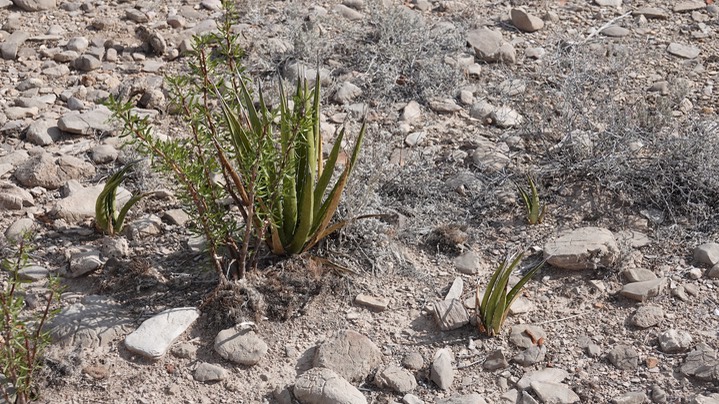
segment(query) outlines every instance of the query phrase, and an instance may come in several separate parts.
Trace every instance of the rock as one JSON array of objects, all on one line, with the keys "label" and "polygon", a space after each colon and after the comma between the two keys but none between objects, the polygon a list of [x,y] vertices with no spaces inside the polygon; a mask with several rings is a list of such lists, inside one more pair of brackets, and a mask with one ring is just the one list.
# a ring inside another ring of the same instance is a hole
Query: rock
[{"label": "rock", "polygon": [[719,393],[713,393],[708,396],[702,395],[697,395],[693,397],[689,404],[719,404]]},{"label": "rock", "polygon": [[630,319],[630,323],[635,326],[642,328],[648,328],[659,324],[663,320],[664,316],[664,312],[661,306],[651,305],[646,305],[638,308]]},{"label": "rock", "polygon": [[105,144],[101,144],[94,147],[90,150],[90,155],[93,162],[97,164],[106,164],[115,161],[120,153],[113,146]]},{"label": "rock", "polygon": [[13,184],[5,182],[0,182],[0,210],[6,209],[9,210],[20,210],[24,207],[29,207],[34,206],[34,198],[28,191]]},{"label": "rock", "polygon": [[25,11],[33,12],[53,9],[57,7],[56,0],[12,0],[15,5],[19,8]]},{"label": "rock", "polygon": [[90,250],[86,251],[82,251],[71,254],[70,260],[69,271],[65,276],[68,278],[76,278],[87,274],[101,268],[104,262],[100,257],[100,252],[96,250]]},{"label": "rock", "polygon": [[699,56],[700,52],[699,48],[674,42],[669,44],[667,48],[667,52],[675,56],[687,59],[693,59]]},{"label": "rock", "polygon": [[463,281],[461,277],[455,277],[451,286],[449,290],[444,299],[446,301],[454,300],[455,299],[460,300],[463,292]]},{"label": "rock", "polygon": [[32,122],[28,127],[26,131],[26,140],[38,146],[46,146],[52,144],[62,136],[61,130],[57,126],[57,120],[51,119],[40,119]]},{"label": "rock", "polygon": [[12,243],[16,243],[21,241],[24,235],[32,232],[36,227],[35,221],[33,219],[25,217],[26,218],[21,218],[15,221],[5,230],[4,235],[6,239]]},{"label": "rock", "polygon": [[683,1],[675,4],[673,10],[675,12],[685,12],[690,11],[701,10],[706,9],[708,3],[704,1],[696,0],[692,0],[688,1]]},{"label": "rock", "polygon": [[46,267],[37,265],[33,265],[22,268],[18,272],[18,277],[22,280],[33,282],[42,280],[47,278],[50,272]]},{"label": "rock", "polygon": [[151,359],[158,359],[163,356],[178,337],[193,324],[200,314],[199,310],[191,307],[168,309],[144,321],[139,328],[125,338],[125,346],[131,351]]},{"label": "rock", "polygon": [[622,0],[595,0],[595,3],[600,6],[607,7],[620,7],[622,4]]},{"label": "rock", "polygon": [[494,62],[515,63],[516,59],[516,52],[512,45],[504,41],[501,33],[485,28],[481,28],[472,30],[467,33],[467,41],[474,50],[476,57],[485,62]]},{"label": "rock", "polygon": [[362,13],[358,11],[346,6],[342,4],[337,4],[333,9],[334,12],[338,14],[351,21],[359,21],[364,17]]},{"label": "rock", "polygon": [[195,370],[193,374],[194,379],[200,382],[215,382],[223,380],[227,377],[227,371],[222,367],[217,365],[204,362],[200,362]]},{"label": "rock", "polygon": [[[707,273],[707,277],[711,278],[712,279],[719,279],[719,264],[715,264]],[[1,196],[0,198],[0,206],[2,205]]]},{"label": "rock", "polygon": [[235,328],[229,328],[219,332],[214,341],[214,349],[221,356],[226,359],[239,364],[251,366],[257,364],[266,354],[268,350],[267,344],[252,331],[241,331]]},{"label": "rock", "polygon": [[647,269],[643,268],[631,268],[626,270],[622,273],[626,279],[630,282],[637,282],[648,281],[657,279],[657,276],[651,271]]},{"label": "rock", "polygon": [[535,371],[530,371],[525,373],[516,384],[516,387],[521,390],[525,390],[531,387],[531,383],[535,381],[556,383],[560,383],[569,376],[568,372],[562,369],[556,368],[545,368]]},{"label": "rock", "polygon": [[410,124],[414,124],[418,123],[421,119],[421,107],[419,103],[415,101],[410,101],[403,109],[403,111],[400,117],[400,120],[406,122]]},{"label": "rock", "polygon": [[162,233],[162,221],[160,217],[153,214],[150,214],[132,222],[126,226],[124,232],[130,240],[138,240],[146,237],[158,235]]},{"label": "rock", "polygon": [[81,113],[79,112],[71,112],[66,114],[58,120],[58,127],[63,131],[74,134],[86,136],[93,136],[102,134],[113,130],[112,126],[108,122],[112,115],[110,110],[102,106],[90,111]]},{"label": "rock", "polygon": [[359,305],[364,306],[368,308],[373,311],[380,312],[385,311],[389,304],[389,299],[381,297],[376,297],[364,294],[359,294],[355,299],[355,303]]},{"label": "rock", "polygon": [[500,128],[504,129],[509,128],[516,127],[522,124],[524,120],[522,116],[515,110],[509,107],[503,106],[495,109],[491,112],[490,116],[494,125]]},{"label": "rock", "polygon": [[8,60],[13,60],[17,58],[17,54],[19,49],[30,36],[30,34],[24,31],[19,30],[14,32],[7,38],[4,41],[0,46],[0,53],[3,59]]},{"label": "rock", "polygon": [[362,94],[362,90],[357,86],[350,82],[344,82],[335,93],[333,97],[333,100],[338,103],[341,104],[349,103]]},{"label": "rock", "polygon": [[125,335],[130,330],[134,322],[122,306],[107,297],[90,295],[83,298],[81,303],[76,303],[62,309],[60,313],[50,321],[48,327],[52,341],[62,347],[78,347],[87,349],[108,348],[119,338]]},{"label": "rock", "polygon": [[441,301],[434,304],[433,313],[436,320],[441,330],[445,331],[457,329],[469,323],[469,314],[463,304],[459,299],[453,299],[449,300]]},{"label": "rock", "polygon": [[182,209],[171,209],[166,211],[165,211],[163,215],[163,219],[167,221],[171,224],[180,226],[184,226],[190,219],[189,215]]},{"label": "rock", "polygon": [[457,112],[462,110],[462,107],[458,105],[453,99],[433,99],[428,102],[431,110],[440,114],[449,114]]},{"label": "rock", "polygon": [[522,366],[530,366],[535,364],[544,360],[546,353],[546,348],[542,346],[533,345],[513,357],[512,361]]},{"label": "rock", "polygon": [[411,352],[403,357],[402,364],[405,368],[413,370],[417,370],[421,369],[424,365],[424,360],[421,354],[417,352]]},{"label": "rock", "polygon": [[62,156],[55,158],[45,152],[30,159],[18,167],[15,172],[15,178],[23,185],[27,187],[33,187],[40,186],[49,189],[57,189],[70,179],[78,179],[94,175],[96,169],[92,165],[72,156]]},{"label": "rock", "polygon": [[127,8],[125,11],[125,15],[126,19],[139,24],[144,24],[149,22],[149,17],[143,12],[137,9],[133,8]]},{"label": "rock", "polygon": [[381,388],[389,388],[395,392],[403,394],[414,390],[417,386],[416,380],[413,374],[407,370],[395,365],[390,365],[375,376],[375,383]]},{"label": "rock", "polygon": [[524,10],[520,8],[515,8],[511,10],[511,20],[513,25],[517,28],[522,31],[531,33],[539,30],[544,27],[544,21],[540,18],[535,16],[528,13]]},{"label": "rock", "polygon": [[611,37],[623,37],[628,35],[632,32],[628,29],[620,26],[614,25],[612,25],[600,31],[600,33],[606,36]]},{"label": "rock", "polygon": [[613,399],[611,404],[643,404],[648,401],[648,398],[644,392],[629,392]]},{"label": "rock", "polygon": [[540,381],[532,381],[530,385],[532,389],[537,395],[542,403],[546,403],[567,404],[580,402],[580,397],[566,385],[559,383]]},{"label": "rock", "polygon": [[452,396],[448,398],[442,399],[435,400],[435,404],[487,404],[487,403],[482,396],[476,393],[472,393],[472,394],[456,396]]},{"label": "rock", "polygon": [[607,357],[612,364],[619,369],[628,370],[636,369],[639,362],[639,355],[635,349],[632,346],[619,344],[609,351]]},{"label": "rock", "polygon": [[125,238],[119,237],[104,237],[102,241],[101,249],[100,250],[102,257],[109,259],[111,258],[118,259],[126,257],[130,254],[130,250],[128,242]]},{"label": "rock", "polygon": [[75,59],[74,63],[75,69],[86,72],[98,69],[102,66],[102,62],[96,57],[88,54],[84,54]]},{"label": "rock", "polygon": [[539,326],[527,324],[522,324],[518,325],[512,326],[509,339],[509,342],[521,348],[528,348],[537,344],[540,339],[546,338],[546,332]]},{"label": "rock", "polygon": [[699,246],[694,249],[694,259],[699,262],[707,265],[712,266],[719,264],[719,243],[712,243],[706,243]]},{"label": "rock", "polygon": [[635,282],[624,285],[620,291],[619,294],[630,299],[642,302],[646,301],[650,297],[655,297],[663,290],[665,282],[665,278],[662,278],[653,280],[640,282]]},{"label": "rock", "polygon": [[327,368],[317,367],[309,370],[299,376],[295,382],[293,392],[298,401],[303,404],[366,404],[367,401],[360,391],[353,386],[346,380],[332,370]]},{"label": "rock", "polygon": [[483,121],[491,117],[496,108],[488,102],[483,100],[472,105],[470,112],[470,116],[476,119]]},{"label": "rock", "polygon": [[692,376],[703,381],[710,381],[719,382],[719,360],[716,352],[710,347],[704,343],[698,343],[694,350],[687,354],[684,364],[680,368],[681,373],[688,376]]},{"label": "rock", "polygon": [[363,380],[376,368],[381,364],[382,356],[381,352],[373,342],[365,336],[352,330],[342,330],[317,347],[313,362],[313,366],[318,367],[325,367],[331,369],[344,378],[350,381],[359,381]]},{"label": "rock", "polygon": [[612,232],[604,228],[590,227],[584,227],[565,233],[558,238],[547,243],[544,248],[544,257],[550,265],[564,269],[594,269],[598,267],[610,267],[619,259],[620,251]]},{"label": "rock", "polygon": [[482,366],[485,371],[492,371],[505,368],[509,366],[509,364],[506,359],[502,350],[498,349],[490,352],[487,357]]},{"label": "rock", "polygon": [[458,271],[463,274],[470,275],[476,275],[481,267],[482,263],[481,256],[475,252],[471,251],[454,258],[454,264]]},{"label": "rock", "polygon": [[420,132],[413,132],[408,135],[405,139],[405,144],[408,146],[413,147],[418,145],[421,144],[424,139],[426,135],[426,132],[422,131],[418,131]]},{"label": "rock", "polygon": [[691,347],[692,341],[692,337],[690,333],[685,331],[680,330],[670,329],[659,334],[658,340],[661,351],[667,353],[678,353],[686,351]]},{"label": "rock", "polygon": [[480,146],[473,151],[469,157],[472,164],[480,169],[489,171],[490,172],[495,172],[500,171],[509,165],[510,161],[508,156],[500,151],[495,147],[486,147]]},{"label": "rock", "polygon": [[[49,215],[55,218],[60,218],[65,220],[71,224],[79,223],[89,218],[93,218],[95,214],[95,204],[96,200],[104,188],[104,184],[100,184],[95,186],[84,188],[81,185],[79,189],[74,191],[68,196],[63,199],[58,200],[52,208]],[[123,188],[119,188],[116,197],[119,206],[123,206],[125,201],[131,197],[131,194]]]},{"label": "rock", "polygon": [[[403,404],[425,404],[425,402],[418,397],[414,395],[410,394],[407,394],[403,396],[402,401]],[[421,1],[425,1],[423,0],[418,0]],[[430,6],[431,8],[431,3]]]},{"label": "rock", "polygon": [[647,19],[669,19],[669,13],[661,8],[649,7],[642,7],[632,12],[632,16],[643,16]]},{"label": "rock", "polygon": [[651,389],[651,398],[653,403],[655,403],[662,404],[667,402],[667,393],[658,385],[654,385]]},{"label": "rock", "polygon": [[430,369],[430,380],[434,382],[440,389],[445,390],[451,388],[455,373],[455,369],[453,368],[452,363],[454,361],[454,357],[451,351],[447,348],[436,350]]}]

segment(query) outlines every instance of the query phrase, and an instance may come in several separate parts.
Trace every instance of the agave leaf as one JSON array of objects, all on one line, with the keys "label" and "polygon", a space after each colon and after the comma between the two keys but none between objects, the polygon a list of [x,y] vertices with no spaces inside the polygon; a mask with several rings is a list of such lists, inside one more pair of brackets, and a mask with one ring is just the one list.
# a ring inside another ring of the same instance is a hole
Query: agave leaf
[{"label": "agave leaf", "polygon": [[130,208],[148,194],[140,194],[135,196],[134,196],[127,202],[125,204],[121,209],[113,226],[118,232],[122,230],[126,214],[128,213]]},{"label": "agave leaf", "polygon": [[296,254],[301,252],[308,240],[313,221],[314,208],[313,206],[314,202],[313,183],[309,168],[305,164],[304,168],[306,177],[311,177],[305,179],[299,200],[299,205],[298,224],[291,242],[286,251],[291,254]]},{"label": "agave leaf", "polygon": [[[324,195],[328,186],[335,168],[341,147],[341,142],[343,141],[345,130],[342,129],[335,140],[335,142],[328,158],[322,173],[315,188],[315,199],[319,201]],[[320,205],[317,206],[317,211],[319,211]]]},{"label": "agave leaf", "polygon": [[111,176],[109,178],[96,200],[95,211],[95,219],[96,227],[101,231],[113,236],[119,230],[116,226],[117,211],[116,213],[116,193],[119,186],[124,180],[125,175],[130,168],[136,164],[139,160],[135,160],[127,164]]},{"label": "agave leaf", "polygon": [[320,94],[321,87],[320,76],[320,69],[318,68],[316,73],[312,111],[313,111],[312,120],[312,127],[315,156],[315,160],[314,162],[316,169],[315,173],[318,178],[322,176],[323,168],[323,163],[322,146],[323,148],[320,126]]}]

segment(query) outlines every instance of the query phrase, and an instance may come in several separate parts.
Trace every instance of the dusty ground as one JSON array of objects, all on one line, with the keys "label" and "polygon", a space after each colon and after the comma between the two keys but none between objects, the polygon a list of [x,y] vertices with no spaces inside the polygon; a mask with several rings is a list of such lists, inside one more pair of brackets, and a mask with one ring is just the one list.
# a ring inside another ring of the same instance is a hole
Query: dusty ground
[{"label": "dusty ground", "polygon": [[[493,404],[527,369],[515,364],[498,371],[482,371],[481,362],[493,349],[502,349],[508,358],[519,351],[507,342],[508,327],[520,323],[540,324],[546,332],[547,358],[529,369],[554,366],[571,372],[566,383],[586,402],[607,402],[631,390],[650,394],[654,385],[667,392],[667,402],[689,402],[695,395],[717,392],[716,385],[684,377],[677,371],[685,354],[663,354],[657,347],[657,333],[672,327],[690,332],[694,340],[719,349],[716,280],[688,278],[696,245],[719,239],[719,171],[715,83],[718,59],[716,7],[673,13],[673,2],[625,0],[621,7],[599,6],[591,1],[495,1],[465,0],[434,2],[424,11],[410,2],[364,0],[360,18],[353,21],[334,9],[339,1],[239,1],[241,42],[247,46],[247,74],[272,86],[277,73],[296,60],[329,69],[333,83],[325,88],[325,118],[337,123],[349,112],[351,128],[356,129],[360,102],[370,107],[368,139],[340,213],[346,216],[375,213],[396,213],[398,221],[361,220],[332,237],[314,253],[338,261],[358,273],[352,276],[313,268],[307,256],[280,263],[266,258],[246,282],[262,293],[266,308],[259,314],[243,296],[212,303],[179,342],[191,342],[199,351],[187,360],[168,354],[154,363],[127,352],[120,338],[107,349],[68,352],[52,346],[40,385],[42,403],[274,402],[273,389],[292,385],[317,343],[344,327],[365,334],[383,351],[385,364],[399,363],[406,353],[419,352],[426,366],[415,374],[420,386],[412,393],[425,401],[476,392]],[[455,277],[462,276],[468,298],[507,252],[533,248],[535,260],[546,242],[565,230],[595,225],[615,231],[634,230],[648,234],[652,243],[639,249],[623,246],[621,262],[613,267],[578,272],[547,267],[529,284],[524,295],[533,307],[528,313],[510,317],[501,337],[486,339],[471,325],[447,333],[439,330],[427,307],[443,298]],[[215,284],[204,260],[187,251],[188,230],[165,224],[162,234],[130,242],[132,267],[113,272],[107,268],[80,279],[66,280],[66,303],[80,295],[100,294],[114,298],[132,312],[137,325],[152,314],[177,306],[197,306]],[[42,35],[50,24],[65,28],[61,40],[24,43],[31,50],[17,59],[1,61],[4,106],[10,105],[19,81],[39,75],[43,48],[62,47],[69,37],[104,38],[129,47],[138,43],[135,27],[142,24],[162,32],[172,49],[180,44],[180,31],[165,24],[170,15],[181,14],[189,26],[219,14],[191,0],[183,2],[88,2],[31,13],[12,7],[0,9],[0,23],[18,19],[22,30]],[[33,211],[1,211],[0,228],[25,215],[38,220],[34,261],[60,273],[68,266],[64,251],[77,246],[99,246],[102,237],[73,230],[91,228],[90,220],[62,231],[46,214],[60,193],[40,190]],[[619,273],[628,267],[643,267],[671,279],[672,285],[695,284],[700,293],[683,302],[667,290],[651,300],[667,313],[660,325],[642,330],[627,323],[639,304],[616,294],[625,281]],[[112,92],[128,83],[182,70],[183,60],[147,56],[165,62],[158,73],[138,71],[139,60],[121,57],[97,70],[44,79],[55,94],[80,85]],[[267,356],[254,367],[237,366],[221,359],[211,348],[215,334],[235,321],[256,321],[257,332],[270,347]],[[517,51],[516,63],[480,63],[479,75],[458,62],[474,55],[465,38],[470,30],[484,26],[498,30]],[[541,225],[527,225],[512,181],[521,181],[526,172],[534,174],[549,210]],[[450,391],[440,391],[429,379],[427,367],[437,349],[450,346],[457,358],[458,374]],[[471,106],[482,100],[516,110],[525,120],[515,127],[499,128],[492,119],[477,119]],[[87,150],[105,138],[64,136],[44,149],[87,158]],[[641,355],[638,368],[620,371],[606,359],[606,352],[618,344],[633,345]],[[217,363],[232,371],[226,380],[211,385],[195,381],[191,374],[198,361]],[[533,33],[520,32],[509,21],[509,11],[517,5],[546,20],[543,29]],[[177,199],[152,197],[133,208],[131,219],[180,207]],[[126,186],[133,191],[172,187],[171,183],[147,171],[135,174]],[[377,388],[370,379],[359,387],[370,403],[400,402],[402,395]],[[483,260],[476,275],[459,274],[452,260],[468,251],[475,251]],[[352,303],[359,292],[391,299],[387,310],[376,314]],[[335,90],[347,80],[364,90],[346,106],[331,101]],[[699,48],[699,57],[688,59],[668,54],[667,47],[672,41]],[[626,13],[644,6],[663,7],[667,18],[644,20]],[[2,151],[39,148],[17,136],[2,135]],[[620,38],[596,34],[596,30],[613,20],[630,31]],[[489,141],[503,157],[496,168],[478,156]],[[399,118],[410,100],[421,104],[421,117],[408,123]],[[98,183],[120,164],[98,164],[96,176],[82,179],[85,185]],[[154,124],[168,133],[178,130],[176,117],[160,113]],[[452,99],[460,108],[454,113],[438,113],[435,100]],[[131,6],[150,16],[149,21],[137,24],[124,17]],[[602,354],[592,357],[585,352],[587,338],[601,347]],[[417,131],[424,134],[419,144],[410,147],[404,139]],[[49,111],[61,115],[68,110],[59,99]],[[458,231],[460,241],[446,234]],[[1,177],[14,182],[10,172]]]}]

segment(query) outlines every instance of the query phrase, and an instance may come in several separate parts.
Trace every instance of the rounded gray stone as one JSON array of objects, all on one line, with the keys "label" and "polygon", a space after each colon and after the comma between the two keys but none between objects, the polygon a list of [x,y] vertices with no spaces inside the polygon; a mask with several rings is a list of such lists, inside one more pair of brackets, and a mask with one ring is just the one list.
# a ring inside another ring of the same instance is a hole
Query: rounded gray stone
[{"label": "rounded gray stone", "polygon": [[298,377],[293,390],[295,396],[300,403],[305,404],[366,404],[367,401],[363,394],[346,380],[332,370],[327,368],[318,367],[309,370]]},{"label": "rounded gray stone", "polygon": [[314,367],[326,367],[331,369],[344,378],[352,382],[363,380],[376,368],[381,364],[382,354],[378,347],[368,338],[361,334],[351,330],[342,330],[317,347],[316,353],[313,362]]},{"label": "rounded gray stone", "polygon": [[251,366],[256,364],[266,355],[268,348],[267,344],[252,331],[246,332],[240,331],[234,328],[221,330],[216,337],[214,343],[214,348],[216,352],[226,359],[239,364]]}]

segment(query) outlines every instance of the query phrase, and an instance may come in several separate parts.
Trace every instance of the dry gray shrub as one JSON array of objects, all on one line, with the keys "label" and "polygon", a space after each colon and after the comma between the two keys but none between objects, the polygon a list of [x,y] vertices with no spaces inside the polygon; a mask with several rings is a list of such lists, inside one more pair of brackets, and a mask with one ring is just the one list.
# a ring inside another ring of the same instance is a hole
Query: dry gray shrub
[{"label": "dry gray shrub", "polygon": [[529,122],[525,135],[532,151],[543,156],[541,163],[543,175],[563,183],[583,184],[600,190],[610,205],[628,206],[637,213],[649,209],[660,211],[664,217],[664,224],[679,224],[698,231],[709,231],[719,226],[719,139],[719,124],[705,120],[691,111],[682,116],[673,116],[688,93],[686,81],[680,78],[671,78],[670,94],[648,93],[645,88],[638,88],[627,74],[629,63],[623,48],[614,47],[593,49],[576,46],[563,49],[548,58],[530,93],[536,95],[523,106]]}]

